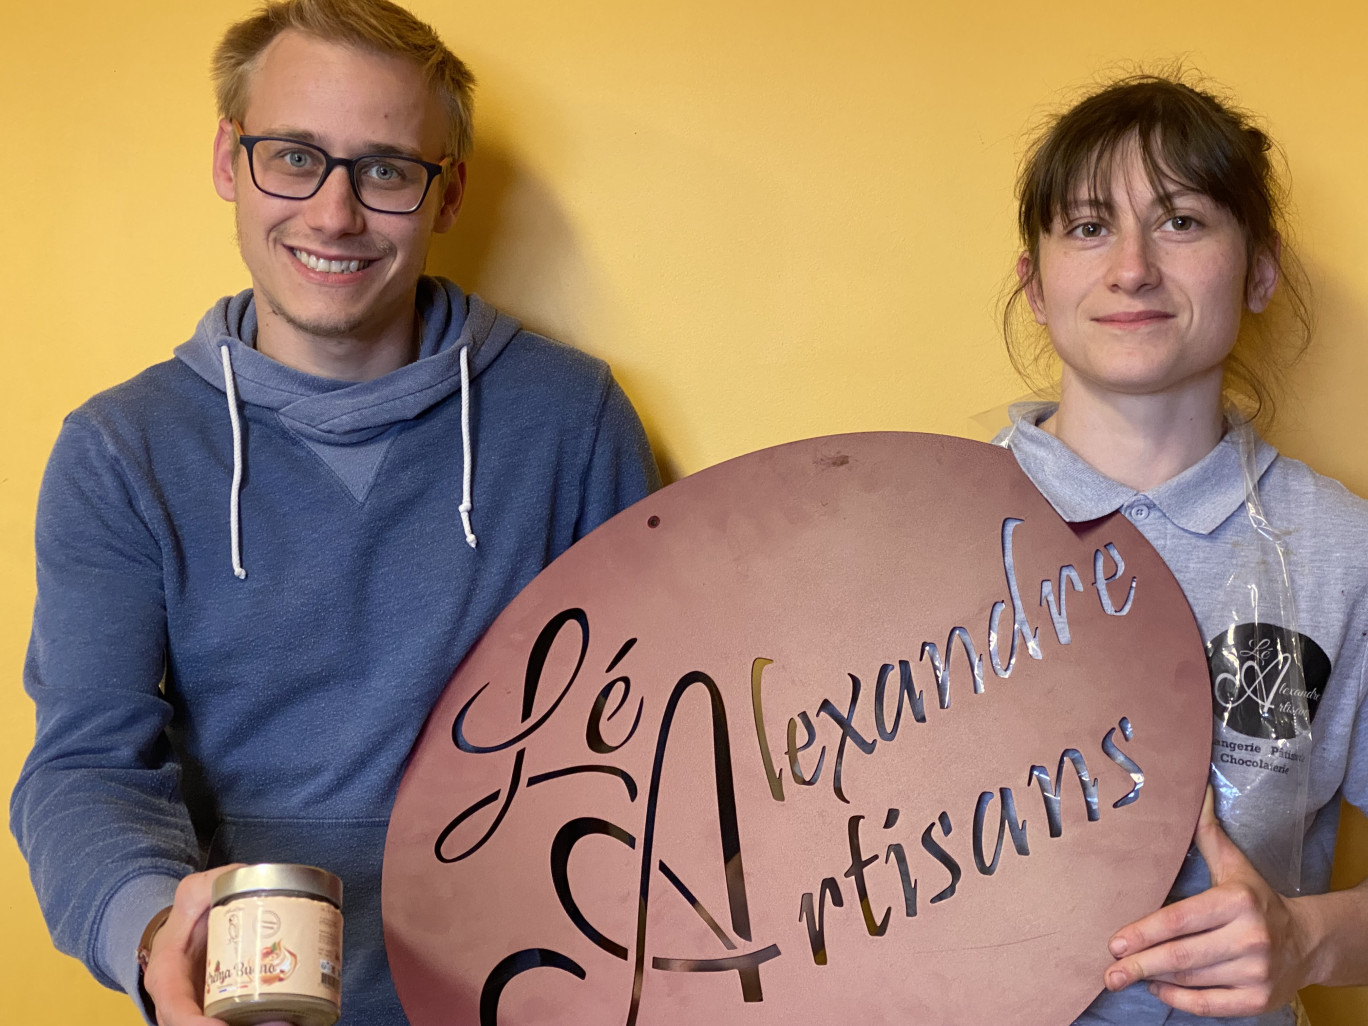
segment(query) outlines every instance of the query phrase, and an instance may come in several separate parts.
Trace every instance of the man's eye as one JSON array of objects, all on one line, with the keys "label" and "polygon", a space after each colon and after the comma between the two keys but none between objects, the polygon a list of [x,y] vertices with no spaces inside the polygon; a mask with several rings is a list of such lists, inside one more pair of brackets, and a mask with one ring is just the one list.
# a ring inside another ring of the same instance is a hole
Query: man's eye
[{"label": "man's eye", "polygon": [[401,184],[407,180],[409,176],[408,170],[396,162],[376,161],[365,165],[362,173],[376,184],[391,185]]},{"label": "man's eye", "polygon": [[285,148],[269,153],[271,165],[287,172],[296,172],[311,171],[317,168],[319,163],[318,155],[308,150],[297,148],[291,149]]}]

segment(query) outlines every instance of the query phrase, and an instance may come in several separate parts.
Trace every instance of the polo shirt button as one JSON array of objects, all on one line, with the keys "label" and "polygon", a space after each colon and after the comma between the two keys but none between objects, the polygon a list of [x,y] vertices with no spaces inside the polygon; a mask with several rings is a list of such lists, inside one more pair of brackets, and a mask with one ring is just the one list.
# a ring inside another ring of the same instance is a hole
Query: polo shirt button
[{"label": "polo shirt button", "polygon": [[1128,509],[1128,514],[1132,520],[1138,522],[1147,519],[1151,511],[1151,506],[1144,504],[1138,504]]}]

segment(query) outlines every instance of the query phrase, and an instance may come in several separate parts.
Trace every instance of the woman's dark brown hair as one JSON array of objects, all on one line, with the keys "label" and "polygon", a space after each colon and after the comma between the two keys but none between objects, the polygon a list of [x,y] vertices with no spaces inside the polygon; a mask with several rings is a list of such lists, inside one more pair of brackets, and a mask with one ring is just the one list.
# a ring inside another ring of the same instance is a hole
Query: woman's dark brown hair
[{"label": "woman's dark brown hair", "polygon": [[1311,329],[1305,274],[1285,243],[1283,183],[1273,160],[1274,145],[1248,114],[1211,93],[1186,84],[1177,76],[1141,74],[1123,78],[1086,97],[1046,126],[1026,155],[1017,182],[1019,235],[1030,262],[1030,277],[1011,292],[1004,309],[1003,328],[1012,364],[1027,381],[1038,386],[1053,353],[1039,332],[1024,340],[1018,326],[1022,295],[1038,274],[1039,238],[1067,215],[1083,190],[1090,201],[1106,205],[1115,160],[1128,159],[1134,146],[1154,193],[1164,198],[1181,188],[1207,195],[1232,213],[1244,233],[1248,270],[1258,252],[1270,252],[1278,259],[1281,276],[1280,302],[1260,317],[1246,316],[1240,337],[1225,366],[1225,392],[1251,416],[1272,419],[1273,387],[1281,372],[1301,355],[1309,341]]}]

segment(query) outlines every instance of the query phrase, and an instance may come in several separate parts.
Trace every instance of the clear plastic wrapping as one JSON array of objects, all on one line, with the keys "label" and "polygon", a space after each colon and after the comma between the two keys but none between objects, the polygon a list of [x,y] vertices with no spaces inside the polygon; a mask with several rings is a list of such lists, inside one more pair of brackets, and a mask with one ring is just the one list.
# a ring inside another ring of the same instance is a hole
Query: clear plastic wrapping
[{"label": "clear plastic wrapping", "polygon": [[1227,626],[1208,642],[1214,718],[1211,780],[1215,791],[1217,814],[1226,832],[1271,885],[1289,897],[1299,892],[1307,803],[1314,691],[1305,682],[1325,676],[1314,663],[1326,656],[1301,633],[1288,566],[1286,533],[1266,517],[1258,490],[1257,442],[1250,424],[1236,413],[1227,413],[1229,429],[1239,446],[1244,479],[1247,532],[1229,551],[1229,572],[1216,611]]}]

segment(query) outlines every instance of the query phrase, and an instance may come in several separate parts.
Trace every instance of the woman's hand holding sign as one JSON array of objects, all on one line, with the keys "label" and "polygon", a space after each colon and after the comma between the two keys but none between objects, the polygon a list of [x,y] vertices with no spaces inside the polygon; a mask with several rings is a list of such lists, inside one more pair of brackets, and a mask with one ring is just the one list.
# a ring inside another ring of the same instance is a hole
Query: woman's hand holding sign
[{"label": "woman's hand holding sign", "polygon": [[1209,867],[1211,889],[1165,907],[1115,933],[1109,948],[1119,961],[1105,972],[1106,989],[1115,991],[1145,979],[1152,994],[1173,1007],[1201,1016],[1252,1015],[1288,1004],[1304,985],[1362,978],[1368,953],[1332,943],[1335,937],[1363,937],[1368,921],[1368,885],[1332,894],[1287,899],[1270,887],[1222,829],[1214,813],[1212,791],[1208,789],[1195,835],[1195,844]]}]

